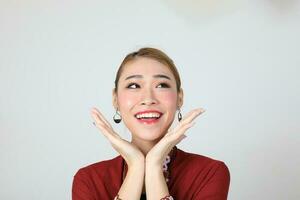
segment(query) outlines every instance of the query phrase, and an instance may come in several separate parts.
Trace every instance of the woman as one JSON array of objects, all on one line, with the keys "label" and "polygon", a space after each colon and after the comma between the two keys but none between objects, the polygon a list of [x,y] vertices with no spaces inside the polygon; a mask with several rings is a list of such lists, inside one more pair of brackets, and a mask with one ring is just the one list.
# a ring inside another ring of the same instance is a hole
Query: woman
[{"label": "woman", "polygon": [[[134,200],[144,199],[153,200],[167,199],[184,200],[200,200],[204,199],[215,200],[227,200],[230,178],[229,170],[223,162],[199,155],[185,152],[174,146],[186,137],[185,133],[194,123],[194,119],[204,112],[204,109],[196,109],[187,114],[185,118],[181,117],[180,109],[183,104],[183,92],[179,74],[172,60],[160,50],[152,48],[143,48],[135,52],[131,53],[126,56],[118,70],[115,81],[115,87],[113,91],[113,103],[116,113],[113,118],[116,123],[123,121],[132,136],[131,143],[121,138],[113,129],[110,124],[96,108],[92,109],[91,114],[94,120],[94,124],[104,135],[108,139],[112,146],[120,155],[115,158],[90,165],[79,170],[74,177],[72,192],[72,200],[88,200],[92,199],[107,200],[111,199]],[[179,122],[175,129],[169,130],[176,115]]]}]

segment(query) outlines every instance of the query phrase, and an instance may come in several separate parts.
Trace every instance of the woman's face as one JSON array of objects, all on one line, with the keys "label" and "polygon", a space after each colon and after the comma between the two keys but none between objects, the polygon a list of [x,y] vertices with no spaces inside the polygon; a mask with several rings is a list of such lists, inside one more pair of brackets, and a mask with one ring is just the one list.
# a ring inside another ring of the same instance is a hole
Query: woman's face
[{"label": "woman's face", "polygon": [[118,83],[118,88],[117,93],[114,93],[114,106],[119,109],[122,116],[123,121],[132,134],[133,139],[137,140],[152,141],[157,141],[165,134],[172,123],[178,106],[182,106],[182,90],[178,94],[176,87],[176,82],[173,74],[167,66],[153,59],[141,57],[127,63],[124,67]]}]

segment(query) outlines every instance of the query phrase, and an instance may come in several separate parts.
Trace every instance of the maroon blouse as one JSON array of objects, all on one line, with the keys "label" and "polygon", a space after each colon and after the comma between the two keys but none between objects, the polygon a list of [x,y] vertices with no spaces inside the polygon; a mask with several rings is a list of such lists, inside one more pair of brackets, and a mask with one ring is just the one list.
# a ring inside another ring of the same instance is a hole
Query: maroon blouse
[{"label": "maroon blouse", "polygon": [[[169,180],[168,185],[170,193],[175,200],[226,200],[228,193],[230,181],[230,174],[228,168],[223,162],[200,155],[185,152],[176,148],[168,169],[169,173]],[[120,155],[112,159],[96,163],[80,169],[74,176],[72,190],[72,200],[113,200],[117,194],[122,184],[122,177],[125,161]]]}]

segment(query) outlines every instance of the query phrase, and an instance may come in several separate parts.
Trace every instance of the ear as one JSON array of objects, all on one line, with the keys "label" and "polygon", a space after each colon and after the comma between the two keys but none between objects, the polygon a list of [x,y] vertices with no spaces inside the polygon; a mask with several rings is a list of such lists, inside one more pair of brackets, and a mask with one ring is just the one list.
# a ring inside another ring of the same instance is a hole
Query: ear
[{"label": "ear", "polygon": [[115,109],[117,110],[118,106],[117,95],[116,89],[114,88],[113,87],[112,94],[112,103]]},{"label": "ear", "polygon": [[183,99],[184,95],[183,90],[181,87],[180,90],[178,93],[177,104],[179,108],[181,108],[183,104]]}]

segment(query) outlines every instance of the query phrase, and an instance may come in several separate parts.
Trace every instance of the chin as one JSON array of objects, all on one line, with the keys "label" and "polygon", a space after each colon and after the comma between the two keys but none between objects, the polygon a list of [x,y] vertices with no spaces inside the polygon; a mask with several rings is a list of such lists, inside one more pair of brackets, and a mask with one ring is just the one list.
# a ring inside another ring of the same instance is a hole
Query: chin
[{"label": "chin", "polygon": [[144,136],[140,138],[145,141],[150,141],[148,142],[152,141],[150,142],[156,142],[160,141],[160,139],[164,136],[152,137],[151,136],[147,137]]},{"label": "chin", "polygon": [[[162,132],[161,130],[157,131],[149,130],[150,129],[146,130],[135,130],[133,133],[132,131],[133,137],[139,138],[141,140],[152,142],[157,142],[164,136],[166,132],[164,131]],[[134,134],[135,133],[137,134]]]},{"label": "chin", "polygon": [[152,141],[158,142],[167,132],[173,121],[171,120],[166,120],[161,119],[158,123],[149,123],[151,124],[143,123],[136,123],[136,121],[127,123],[125,123],[132,135],[132,137],[136,138],[140,140],[148,141]]}]

